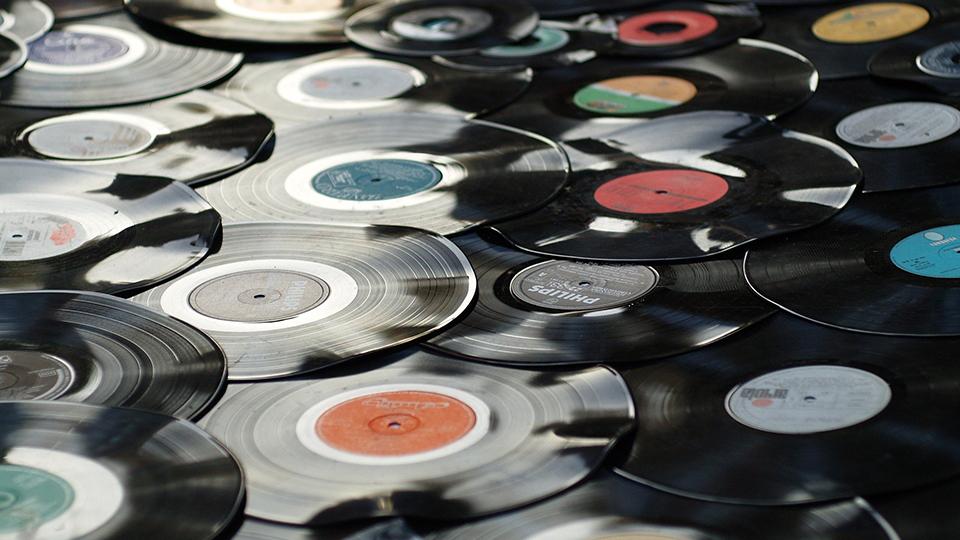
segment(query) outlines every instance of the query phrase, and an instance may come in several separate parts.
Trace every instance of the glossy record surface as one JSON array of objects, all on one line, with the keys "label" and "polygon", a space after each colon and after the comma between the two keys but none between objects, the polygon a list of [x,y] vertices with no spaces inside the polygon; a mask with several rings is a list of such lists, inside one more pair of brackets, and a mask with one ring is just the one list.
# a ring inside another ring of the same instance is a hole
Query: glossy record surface
[{"label": "glossy record surface", "polygon": [[25,44],[17,37],[5,32],[0,32],[0,77],[5,77],[21,68],[27,60],[27,52]]},{"label": "glossy record surface", "polygon": [[918,65],[918,57],[931,49],[951,42],[956,43],[960,30],[960,23],[948,20],[947,22],[936,24],[910,35],[879,51],[870,59],[868,67],[871,75],[888,79],[920,83],[934,90],[945,94],[954,95],[960,94],[960,78],[939,76],[922,71]]},{"label": "glossy record surface", "polygon": [[[50,29],[53,24],[54,17],[52,12],[46,4],[36,0],[7,0],[0,3],[0,25],[5,31],[18,37],[26,42],[33,41]],[[12,25],[8,26],[8,18],[12,19]]]}]

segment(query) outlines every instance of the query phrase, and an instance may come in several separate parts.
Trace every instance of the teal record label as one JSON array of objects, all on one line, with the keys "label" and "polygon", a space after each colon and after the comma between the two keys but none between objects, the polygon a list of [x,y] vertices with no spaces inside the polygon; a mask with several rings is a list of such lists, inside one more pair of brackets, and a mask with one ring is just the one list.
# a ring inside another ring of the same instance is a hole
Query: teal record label
[{"label": "teal record label", "polygon": [[479,51],[483,55],[492,57],[509,58],[519,58],[551,53],[560,49],[570,42],[570,35],[565,30],[540,26],[531,36],[516,44],[498,46]]},{"label": "teal record label", "polygon": [[66,481],[59,477],[38,469],[3,463],[0,467],[0,533],[22,533],[27,534],[61,515],[70,508],[75,498],[74,491]]},{"label": "teal record label", "polygon": [[903,270],[915,275],[934,278],[960,278],[960,225],[949,225],[928,229],[908,236],[899,241],[890,251],[890,258],[894,265]]},{"label": "teal record label", "polygon": [[329,168],[314,176],[311,183],[313,188],[319,193],[332,198],[349,201],[379,201],[396,199],[409,196],[429,190],[438,184],[443,178],[441,171],[432,164],[403,159],[374,159],[341,164]]}]

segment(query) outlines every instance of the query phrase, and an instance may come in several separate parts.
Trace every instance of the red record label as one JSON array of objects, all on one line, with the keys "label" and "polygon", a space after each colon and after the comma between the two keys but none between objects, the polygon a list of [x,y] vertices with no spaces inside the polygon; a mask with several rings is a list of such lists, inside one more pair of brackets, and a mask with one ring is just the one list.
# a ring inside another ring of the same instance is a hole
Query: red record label
[{"label": "red record label", "polygon": [[655,214],[681,212],[709,205],[725,196],[729,189],[729,184],[722,177],[709,173],[693,170],[661,170],[627,175],[606,182],[595,191],[594,196],[597,203],[608,209],[620,212],[638,214]]},{"label": "red record label", "polygon": [[706,13],[686,10],[667,10],[647,13],[628,18],[621,22],[618,27],[618,39],[624,43],[632,45],[649,46],[668,45],[688,42],[707,36],[716,30],[719,24],[716,18]]}]

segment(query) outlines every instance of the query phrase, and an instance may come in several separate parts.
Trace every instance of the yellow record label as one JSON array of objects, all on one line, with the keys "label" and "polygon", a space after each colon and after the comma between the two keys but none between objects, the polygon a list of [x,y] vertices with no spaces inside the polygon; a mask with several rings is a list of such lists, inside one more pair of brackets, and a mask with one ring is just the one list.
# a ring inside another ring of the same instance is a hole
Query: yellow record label
[{"label": "yellow record label", "polygon": [[828,42],[857,44],[875,42],[895,38],[911,33],[924,26],[930,19],[930,13],[922,7],[906,3],[883,2],[859,5],[834,11],[818,19],[812,27],[813,34],[820,39]]}]

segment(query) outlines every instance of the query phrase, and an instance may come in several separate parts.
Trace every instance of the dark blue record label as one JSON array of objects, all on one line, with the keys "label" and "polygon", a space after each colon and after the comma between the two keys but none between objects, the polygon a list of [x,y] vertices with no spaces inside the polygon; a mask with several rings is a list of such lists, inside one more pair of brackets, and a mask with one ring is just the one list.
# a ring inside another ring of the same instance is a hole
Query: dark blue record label
[{"label": "dark blue record label", "polygon": [[60,66],[84,66],[104,63],[120,58],[130,51],[129,45],[122,40],[115,37],[99,34],[58,30],[50,32],[29,46],[29,58],[31,62]]},{"label": "dark blue record label", "polygon": [[312,186],[318,193],[332,198],[349,201],[380,201],[401,198],[429,190],[438,184],[444,176],[439,169],[431,164],[402,159],[373,159],[342,164],[326,169],[312,178]]},{"label": "dark blue record label", "polygon": [[937,77],[946,78],[960,78],[960,41],[952,41],[934,47],[927,50],[917,57],[917,65],[919,69],[926,73]]},{"label": "dark blue record label", "polygon": [[924,230],[908,236],[897,243],[890,252],[890,260],[900,269],[915,275],[934,278],[960,278],[960,225],[950,225]]}]

